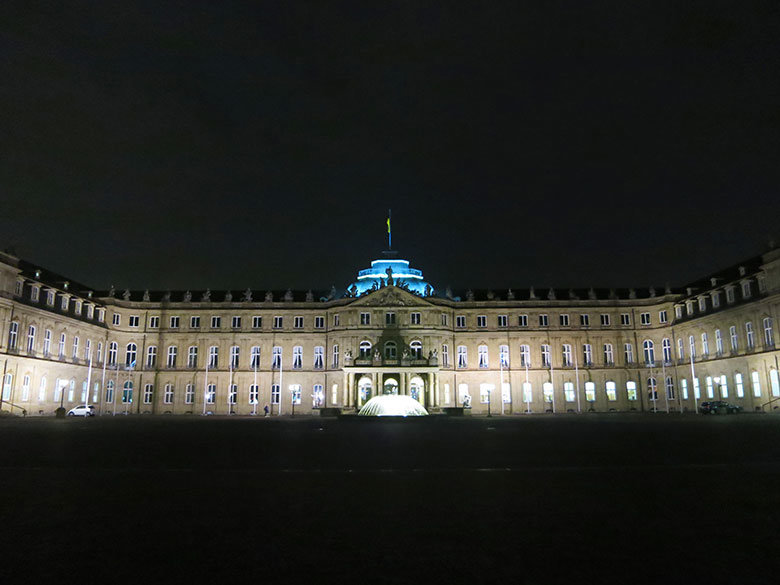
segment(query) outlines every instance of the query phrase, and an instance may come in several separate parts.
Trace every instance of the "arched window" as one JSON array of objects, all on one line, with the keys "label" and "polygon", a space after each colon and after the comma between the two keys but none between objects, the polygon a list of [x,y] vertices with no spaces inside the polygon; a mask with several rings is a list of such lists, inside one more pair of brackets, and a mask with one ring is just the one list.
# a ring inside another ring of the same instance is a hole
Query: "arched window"
[{"label": "arched window", "polygon": [[770,371],[770,384],[772,396],[776,397],[780,396],[780,378],[778,375],[778,370],[773,368]]},{"label": "arched window", "polygon": [[386,359],[396,359],[397,353],[397,347],[396,342],[392,341],[387,341],[384,345],[384,355]]},{"label": "arched window", "polygon": [[411,397],[422,403],[423,399],[424,384],[422,378],[416,376],[410,379],[410,393]]},{"label": "arched window", "polygon": [[108,380],[106,384],[105,403],[114,403],[114,394],[115,384],[113,380]]},{"label": "arched window", "polygon": [[109,365],[116,365],[117,361],[118,347],[117,342],[112,341],[109,346],[108,361]]},{"label": "arched window", "polygon": [[302,346],[293,346],[293,369],[302,369],[302,356],[303,350]]},{"label": "arched window", "polygon": [[655,377],[649,377],[647,381],[649,399],[652,401],[657,401],[657,382]]},{"label": "arched window", "polygon": [[126,347],[126,354],[125,365],[128,367],[134,367],[136,363],[137,351],[137,346],[134,342],[129,342]]},{"label": "arched window", "polygon": [[662,346],[663,358],[664,363],[668,365],[672,362],[671,343],[669,338],[664,338],[662,342]]},{"label": "arched window", "polygon": [[417,340],[410,342],[410,348],[412,359],[422,359],[422,341]]},{"label": "arched window", "polygon": [[614,381],[607,381],[605,385],[606,396],[609,401],[617,401],[616,384]]},{"label": "arched window", "polygon": [[650,340],[645,340],[643,343],[644,360],[646,366],[654,366],[654,343]]},{"label": "arched window", "polygon": [[488,346],[486,345],[478,345],[478,362],[479,368],[489,368]]},{"label": "arched window", "polygon": [[666,393],[667,398],[671,400],[675,399],[675,394],[674,381],[671,376],[667,376],[665,381]]},{"label": "arched window", "polygon": [[594,382],[590,381],[585,383],[585,397],[586,401],[591,402],[595,402],[596,398],[596,387]]},{"label": "arched window", "polygon": [[543,396],[545,402],[550,403],[553,401],[553,384],[549,382],[545,382],[543,385]]},{"label": "arched window", "polygon": [[26,374],[23,378],[21,398],[21,402],[28,402],[29,400],[30,388],[31,378],[29,374]]},{"label": "arched window", "polygon": [[46,376],[43,376],[40,381],[38,397],[38,401],[42,402],[46,400],[46,394],[47,380]]},{"label": "arched window", "polygon": [[123,387],[122,398],[122,403],[133,403],[133,382],[129,380],[124,383]]},{"label": "arched window", "polygon": [[167,348],[167,355],[166,368],[175,368],[176,366],[178,350],[177,346],[172,345]]},{"label": "arched window", "polygon": [[371,352],[372,346],[371,341],[365,340],[360,342],[359,347],[359,354],[361,359],[367,359],[371,357]]},{"label": "arched window", "polygon": [[361,403],[364,403],[372,397],[373,386],[371,378],[367,376],[363,376],[358,383],[358,390]]},{"label": "arched window", "polygon": [[153,368],[156,366],[157,352],[157,347],[151,344],[147,349],[146,368]]},{"label": "arched window", "polygon": [[467,368],[467,347],[462,345],[457,348],[458,363],[457,366],[459,368]]},{"label": "arched window", "polygon": [[33,325],[28,326],[27,347],[27,351],[30,353],[34,353],[35,347],[36,327]]}]

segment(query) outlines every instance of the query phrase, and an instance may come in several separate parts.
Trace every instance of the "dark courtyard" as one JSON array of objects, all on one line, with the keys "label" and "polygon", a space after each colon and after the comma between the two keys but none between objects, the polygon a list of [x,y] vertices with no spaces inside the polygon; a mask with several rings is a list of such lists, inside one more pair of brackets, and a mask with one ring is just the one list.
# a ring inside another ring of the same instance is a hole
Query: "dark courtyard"
[{"label": "dark courtyard", "polygon": [[775,583],[780,547],[780,417],[769,415],[720,416],[613,414],[460,419],[434,417],[404,420],[164,418],[20,419],[0,421],[2,582],[49,583],[89,574],[88,582],[359,582],[364,583],[461,582],[548,583],[565,582],[696,582]]}]

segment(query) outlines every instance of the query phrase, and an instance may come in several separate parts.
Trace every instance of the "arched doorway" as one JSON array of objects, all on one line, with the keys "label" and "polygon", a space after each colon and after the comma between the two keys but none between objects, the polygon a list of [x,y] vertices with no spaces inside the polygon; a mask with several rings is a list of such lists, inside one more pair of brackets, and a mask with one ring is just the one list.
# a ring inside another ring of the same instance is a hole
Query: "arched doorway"
[{"label": "arched doorway", "polygon": [[413,398],[422,404],[424,401],[424,390],[425,386],[422,378],[418,376],[415,376],[411,378],[409,386],[409,392],[412,398]]},{"label": "arched doorway", "polygon": [[365,376],[361,377],[358,383],[358,406],[360,406],[366,402],[372,397],[373,393],[373,387],[372,380],[369,376],[363,375]]},{"label": "arched doorway", "polygon": [[399,392],[399,385],[398,381],[394,378],[385,378],[383,386],[383,394],[390,394],[397,395]]}]

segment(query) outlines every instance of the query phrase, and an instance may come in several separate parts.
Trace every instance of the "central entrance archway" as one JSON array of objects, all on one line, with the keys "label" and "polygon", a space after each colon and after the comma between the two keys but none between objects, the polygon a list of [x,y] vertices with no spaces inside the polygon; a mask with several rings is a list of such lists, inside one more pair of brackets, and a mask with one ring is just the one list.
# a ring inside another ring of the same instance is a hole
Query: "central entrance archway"
[{"label": "central entrance archway", "polygon": [[399,384],[397,379],[393,377],[389,377],[384,380],[383,387],[383,394],[390,395],[399,395]]},{"label": "central entrance archway", "polygon": [[424,391],[425,387],[423,379],[419,376],[414,376],[410,379],[409,386],[409,392],[412,398],[413,398],[422,404],[423,403]]}]

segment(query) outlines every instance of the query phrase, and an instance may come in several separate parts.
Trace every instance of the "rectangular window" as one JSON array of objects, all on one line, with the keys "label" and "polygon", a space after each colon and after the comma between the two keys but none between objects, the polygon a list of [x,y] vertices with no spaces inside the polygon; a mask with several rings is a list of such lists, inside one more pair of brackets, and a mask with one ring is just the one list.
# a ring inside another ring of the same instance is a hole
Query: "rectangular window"
[{"label": "rectangular window", "polygon": [[209,384],[206,390],[206,404],[214,404],[216,396],[216,384]]},{"label": "rectangular window", "polygon": [[559,317],[559,323],[561,327],[568,327],[570,324],[569,315],[567,314],[560,314]]},{"label": "rectangular window", "polygon": [[37,286],[33,286],[31,290],[31,301],[36,302],[40,301],[39,300],[40,292],[40,288]]},{"label": "rectangular window", "polygon": [[735,300],[734,287],[729,286],[731,287],[726,288],[726,299],[728,304],[734,303]]},{"label": "rectangular window", "polygon": [[562,359],[564,367],[568,367],[572,366],[572,346],[569,344],[562,344]]},{"label": "rectangular window", "polygon": [[304,318],[301,316],[295,316],[294,319],[294,323],[293,327],[296,329],[303,329],[304,325]]},{"label": "rectangular window", "polygon": [[666,310],[663,310],[659,311],[659,323],[664,324],[668,323],[668,317],[667,312]]},{"label": "rectangular window", "polygon": [[620,318],[621,316],[621,325],[624,326],[630,326],[631,322],[629,313],[621,313]]},{"label": "rectangular window", "polygon": [[701,334],[702,351],[702,355],[706,358],[709,354],[709,349],[708,336],[706,332]]},{"label": "rectangular window", "polygon": [[445,367],[449,367],[449,347],[447,344],[443,344],[442,347],[442,366]]},{"label": "rectangular window", "polygon": [[121,323],[121,315],[117,313],[114,313],[112,317],[112,324],[115,326],[119,326]]},{"label": "rectangular window", "polygon": [[325,320],[323,316],[316,316],[314,320],[314,325],[315,329],[324,329],[325,325],[324,324]]},{"label": "rectangular window", "polygon": [[338,344],[334,344],[332,348],[332,366],[334,369],[339,367],[339,346]]},{"label": "rectangular window", "polygon": [[261,353],[260,346],[252,346],[250,352],[250,368],[255,369],[260,368],[260,361]]},{"label": "rectangular window", "polygon": [[738,341],[737,330],[736,326],[730,326],[729,330],[730,336],[730,340],[731,352],[738,352]]},{"label": "rectangular window", "polygon": [[593,352],[591,344],[583,344],[583,362],[585,366],[591,366],[593,363]]},{"label": "rectangular window", "polygon": [[600,316],[600,320],[601,326],[609,326],[610,324],[610,315],[608,314],[601,314]]},{"label": "rectangular window", "polygon": [[531,354],[529,345],[524,344],[520,346],[520,355],[521,361],[520,365],[523,367],[531,367]]},{"label": "rectangular window", "polygon": [[420,325],[421,321],[421,313],[419,312],[414,312],[410,313],[410,324],[415,325]]},{"label": "rectangular window", "polygon": [[178,316],[171,316],[170,319],[170,328],[173,329],[178,329],[180,325],[180,317]]},{"label": "rectangular window", "polygon": [[633,345],[627,342],[624,346],[625,364],[633,364],[634,360],[633,355]]},{"label": "rectangular window", "polygon": [[368,312],[361,312],[360,315],[360,325],[366,326],[370,325],[370,313]]},{"label": "rectangular window", "polygon": [[551,365],[551,350],[550,345],[544,344],[541,347],[541,352],[542,362],[543,366],[548,367]]},{"label": "rectangular window", "polygon": [[152,404],[153,388],[153,384],[147,384],[144,386],[143,403],[146,404]]},{"label": "rectangular window", "polygon": [[688,384],[687,379],[682,378],[680,381],[681,395],[683,400],[688,400],[689,396],[688,395]]},{"label": "rectangular window", "polygon": [[446,313],[442,313],[441,316],[441,325],[446,327],[447,325],[448,327],[448,314]]},{"label": "rectangular window", "polygon": [[769,348],[773,348],[775,345],[773,331],[773,321],[771,317],[765,317],[762,322],[763,326],[764,338],[764,343],[765,347]]},{"label": "rectangular window", "polygon": [[[51,349],[52,331],[47,329],[44,335],[44,339],[43,350],[44,356],[49,356]],[[100,362],[100,357],[98,359]],[[100,349],[100,343],[99,346]]]},{"label": "rectangular window", "polygon": [[275,329],[282,329],[283,327],[283,317],[281,316],[274,316],[273,327]]},{"label": "rectangular window", "polygon": [[629,401],[637,401],[637,393],[636,382],[632,381],[628,381],[626,384],[627,397]]},{"label": "rectangular window", "polygon": [[242,325],[242,318],[239,316],[232,316],[231,323],[231,327],[234,329],[240,329]]},{"label": "rectangular window", "polygon": [[699,311],[703,313],[704,311],[705,313],[707,308],[706,305],[706,297],[699,297],[698,299],[698,303]]},{"label": "rectangular window", "polygon": [[489,368],[488,349],[486,345],[479,345],[478,348],[478,367],[484,369]]},{"label": "rectangular window", "polygon": [[201,325],[200,322],[201,321],[200,316],[192,316],[190,320],[190,328],[195,329],[199,329]]},{"label": "rectangular window", "polygon": [[211,328],[214,329],[219,329],[221,326],[221,317],[219,316],[212,316],[211,319]]},{"label": "rectangular window", "polygon": [[164,393],[163,404],[172,404],[174,399],[174,390],[172,384],[169,383],[164,386]]},{"label": "rectangular window", "polygon": [[153,329],[159,328],[160,317],[158,316],[151,316],[149,320],[149,327]]},{"label": "rectangular window", "polygon": [[746,345],[748,350],[753,350],[755,345],[754,340],[754,334],[752,322],[745,322],[746,341]]},{"label": "rectangular window", "polygon": [[717,292],[713,292],[712,294],[711,292],[711,297],[712,307],[717,309],[720,305],[720,294]]},{"label": "rectangular window", "polygon": [[680,305],[678,305],[674,307],[675,311],[675,315],[677,319],[681,319],[683,315],[682,314],[682,306]]},{"label": "rectangular window", "polygon": [[340,315],[338,314],[334,314],[333,317],[333,326],[336,327],[340,326]]},{"label": "rectangular window", "polygon": [[523,314],[518,316],[518,326],[521,327],[527,327],[528,325],[528,315]]},{"label": "rectangular window", "polygon": [[239,346],[231,346],[230,351],[230,360],[229,364],[231,369],[238,369],[240,364],[240,350]]},{"label": "rectangular window", "polygon": [[139,325],[139,316],[137,315],[130,315],[128,319],[128,326],[131,327],[138,327]]},{"label": "rectangular window", "polygon": [[272,369],[280,369],[282,362],[282,346],[274,346],[272,349]]},{"label": "rectangular window", "polygon": [[61,299],[61,308],[63,311],[67,311],[69,307],[69,297],[63,295]]},{"label": "rectangular window", "polygon": [[253,316],[252,321],[252,328],[255,329],[261,329],[262,327],[262,317],[260,316]]},{"label": "rectangular window", "polygon": [[745,299],[750,298],[751,294],[751,285],[750,281],[746,281],[742,282],[742,297]]},{"label": "rectangular window", "polygon": [[588,327],[590,326],[590,322],[589,315],[587,314],[581,314],[580,317],[580,326],[583,327]]},{"label": "rectangular window", "polygon": [[157,352],[157,347],[152,345],[147,348],[147,352],[146,365],[147,368],[153,368],[156,366]]},{"label": "rectangular window", "polygon": [[20,296],[22,295],[23,289],[23,281],[21,281],[17,280],[15,284],[15,295]]},{"label": "rectangular window", "polygon": [[271,403],[276,405],[280,404],[280,384],[272,384],[271,391]]},{"label": "rectangular window", "polygon": [[490,397],[495,388],[494,384],[486,384],[482,383],[484,384],[480,384],[480,401],[482,404],[486,404],[490,402]]},{"label": "rectangular window", "polygon": [[751,379],[753,391],[753,397],[761,397],[761,389],[759,373],[756,371],[751,372]]},{"label": "rectangular window", "polygon": [[737,397],[742,398],[744,397],[744,387],[742,375],[741,373],[735,373],[735,383],[736,393]]},{"label": "rectangular window", "polygon": [[385,315],[385,325],[395,325],[396,321],[396,316],[395,312],[386,312]]},{"label": "rectangular window", "polygon": [[466,326],[466,319],[464,315],[460,315],[456,316],[456,327],[459,328],[465,328]]},{"label": "rectangular window", "polygon": [[506,315],[498,315],[497,322],[498,327],[502,327],[503,328],[507,327],[508,323],[508,316]]},{"label": "rectangular window", "polygon": [[484,315],[478,315],[477,318],[477,327],[481,328],[485,328],[486,326],[486,316]]},{"label": "rectangular window", "polygon": [[547,327],[549,324],[548,315],[546,314],[540,314],[539,317],[539,326],[542,327]]},{"label": "rectangular window", "polygon": [[194,401],[194,388],[193,384],[187,384],[185,388],[185,404],[192,404]]},{"label": "rectangular window", "polygon": [[646,326],[651,325],[651,316],[649,312],[642,312],[640,315],[640,321],[641,325]]},{"label": "rectangular window", "polygon": [[323,369],[324,365],[324,348],[321,346],[315,346],[314,351],[314,369]]},{"label": "rectangular window", "polygon": [[605,390],[608,401],[616,401],[617,399],[616,383],[613,381],[607,381],[605,385]]},{"label": "rectangular window", "polygon": [[209,367],[213,369],[218,367],[218,346],[211,346],[209,349]]}]

